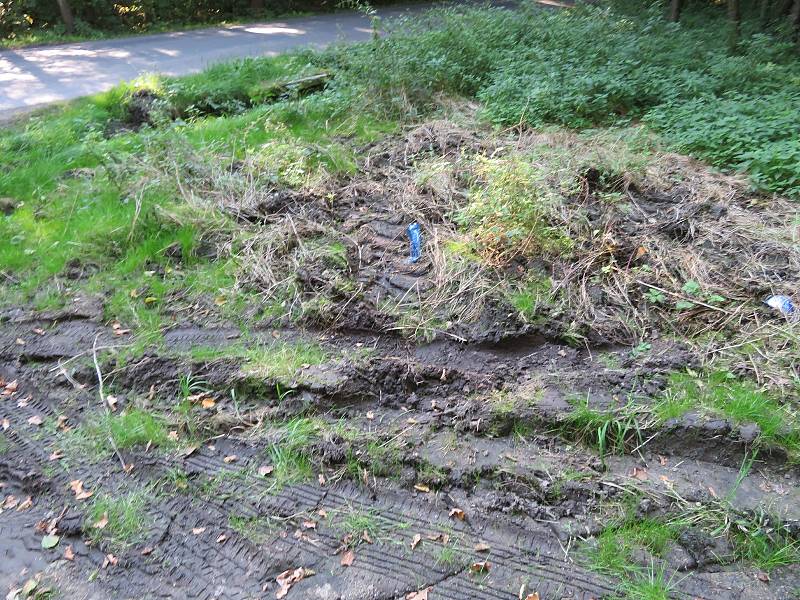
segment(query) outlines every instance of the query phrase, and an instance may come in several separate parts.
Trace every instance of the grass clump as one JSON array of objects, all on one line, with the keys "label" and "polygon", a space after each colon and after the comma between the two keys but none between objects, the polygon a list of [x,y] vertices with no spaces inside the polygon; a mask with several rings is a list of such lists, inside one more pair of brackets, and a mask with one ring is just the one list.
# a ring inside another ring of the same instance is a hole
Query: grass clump
[{"label": "grass clump", "polygon": [[515,257],[541,253],[556,255],[567,254],[572,247],[572,241],[563,225],[558,224],[558,214],[560,199],[545,181],[545,174],[535,165],[522,157],[514,156],[506,158],[478,158],[474,169],[479,183],[472,188],[468,205],[457,215],[462,226],[469,230],[476,242],[476,249],[493,263],[506,263]]},{"label": "grass clump", "polygon": [[314,475],[314,468],[310,446],[317,437],[320,429],[319,422],[309,418],[295,418],[277,427],[275,432],[278,439],[265,450],[265,458],[273,467],[270,490],[276,492],[286,486],[311,479]]},{"label": "grass clump", "polygon": [[585,402],[577,404],[574,410],[567,415],[562,424],[562,428],[565,434],[598,448],[602,460],[608,453],[623,453],[630,444],[640,441],[639,427],[635,419],[627,409],[602,411],[590,407],[588,397]]},{"label": "grass clump", "polygon": [[170,439],[166,420],[160,416],[140,409],[133,409],[119,414],[109,413],[95,413],[77,428],[65,432],[60,435],[59,447],[67,456],[94,461],[101,460],[114,451],[114,447],[121,450],[149,444],[153,447],[162,448],[170,448],[176,443]]},{"label": "grass clump", "polygon": [[662,420],[677,417],[694,408],[727,418],[735,424],[755,423],[760,429],[759,441],[764,444],[784,447],[794,459],[800,457],[800,423],[796,414],[788,407],[778,402],[776,398],[753,383],[737,377],[726,371],[717,371],[702,376],[689,373],[676,373],[671,376],[669,386],[660,402],[656,407],[656,414]]},{"label": "grass clump", "polygon": [[[113,548],[124,548],[140,541],[146,532],[146,509],[148,502],[148,494],[143,490],[120,496],[113,496],[104,494],[96,498],[89,507],[84,522],[84,533],[95,543],[103,543]],[[107,520],[104,527],[95,526]]]}]

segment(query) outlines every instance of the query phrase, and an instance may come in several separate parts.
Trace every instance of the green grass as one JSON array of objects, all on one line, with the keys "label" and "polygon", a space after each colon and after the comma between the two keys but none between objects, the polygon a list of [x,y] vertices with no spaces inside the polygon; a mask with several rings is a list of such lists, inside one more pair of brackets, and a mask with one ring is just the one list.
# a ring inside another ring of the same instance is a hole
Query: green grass
[{"label": "green grass", "polygon": [[265,544],[275,532],[277,528],[274,522],[267,517],[256,517],[236,515],[229,515],[228,520],[228,526],[245,538],[256,544]]},{"label": "green grass", "polygon": [[313,366],[322,364],[328,359],[328,355],[319,345],[309,342],[276,342],[269,344],[256,344],[250,347],[243,343],[220,347],[197,346],[188,351],[188,355],[193,361],[202,362],[226,358],[236,358],[242,360],[242,368],[248,374],[260,377],[282,380],[290,379],[305,365]]},{"label": "green grass", "polygon": [[276,492],[288,485],[302,482],[313,478],[315,471],[309,446],[318,436],[321,426],[319,422],[310,418],[296,418],[277,426],[275,433],[279,439],[268,447],[264,453],[264,460],[273,466],[273,472],[269,475],[270,481],[270,490]]},{"label": "green grass", "polygon": [[800,422],[796,413],[788,406],[780,403],[775,397],[755,384],[724,371],[718,371],[699,376],[687,373],[676,373],[671,376],[669,386],[663,397],[656,406],[656,415],[662,420],[677,417],[693,409],[729,419],[735,424],[755,423],[760,427],[760,443],[784,447],[795,460],[800,456]]},{"label": "green grass", "polygon": [[84,460],[101,460],[113,452],[112,439],[116,448],[121,450],[149,444],[157,448],[171,448],[176,443],[169,439],[167,423],[162,417],[138,408],[118,414],[112,413],[93,413],[78,428],[59,434],[59,447],[67,456]]},{"label": "green grass", "polygon": [[0,456],[5,454],[8,452],[10,445],[7,438],[4,433],[0,435]]},{"label": "green grass", "polygon": [[347,545],[352,548],[362,543],[364,534],[365,534],[374,542],[378,542],[389,534],[390,528],[390,524],[379,516],[375,511],[363,511],[351,510],[344,514],[338,513],[334,515],[333,526],[347,541]]},{"label": "green grass", "polygon": [[563,433],[571,439],[576,438],[598,449],[602,460],[608,453],[623,453],[630,444],[640,441],[640,434],[637,422],[628,408],[614,411],[601,411],[590,407],[588,397],[585,402],[576,403],[574,410],[565,417],[561,425]]},{"label": "green grass", "polygon": [[[140,541],[146,532],[146,528],[148,521],[146,513],[148,502],[148,491],[137,491],[126,495],[116,496],[104,494],[95,498],[89,506],[84,524],[84,532],[94,543],[101,543],[111,548],[121,549]],[[93,526],[106,516],[109,521],[103,529]]]}]

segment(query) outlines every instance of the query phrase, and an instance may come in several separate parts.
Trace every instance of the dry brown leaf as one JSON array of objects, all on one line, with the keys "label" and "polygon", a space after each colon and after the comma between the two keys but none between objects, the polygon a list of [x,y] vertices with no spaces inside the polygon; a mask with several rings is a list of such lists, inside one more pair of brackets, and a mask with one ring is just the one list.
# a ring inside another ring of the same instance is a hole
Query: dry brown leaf
[{"label": "dry brown leaf", "polygon": [[43,421],[42,417],[38,415],[35,415],[30,417],[27,421],[30,424],[36,426],[40,426],[43,422]]},{"label": "dry brown leaf", "polygon": [[317,511],[317,513],[318,515],[324,518],[326,518],[328,515],[327,511],[323,508],[322,508]]},{"label": "dry brown leaf", "polygon": [[177,441],[178,439],[178,434],[177,430],[170,430],[168,434],[167,438],[173,441]]},{"label": "dry brown leaf", "polygon": [[430,492],[430,490],[429,486],[422,484],[414,484],[414,489],[421,492],[426,493]]},{"label": "dry brown leaf", "polygon": [[11,395],[16,392],[18,388],[18,384],[17,380],[13,380],[13,381],[6,383],[3,389],[2,395]]},{"label": "dry brown leaf", "polygon": [[74,559],[74,551],[72,545],[68,545],[65,550],[64,555],[64,559],[65,559],[69,561],[73,561]]},{"label": "dry brown leaf", "polygon": [[374,412],[372,411],[367,411],[366,416],[367,419],[369,420],[373,420],[374,418]]},{"label": "dry brown leaf", "polygon": [[10,422],[8,418],[3,418],[2,421],[2,428],[4,431],[8,429],[10,426]]},{"label": "dry brown leaf", "polygon": [[529,594],[525,597],[525,600],[540,600],[540,596],[537,591]]},{"label": "dry brown leaf", "polygon": [[422,537],[420,534],[415,534],[412,540],[410,545],[412,550],[414,549],[421,543]]},{"label": "dry brown leaf", "polygon": [[758,580],[762,582],[766,583],[770,582],[770,578],[768,573],[764,572],[758,572],[757,575]]},{"label": "dry brown leaf", "polygon": [[258,475],[264,477],[270,475],[274,470],[274,466],[272,465],[263,465],[258,468]]},{"label": "dry brown leaf", "polygon": [[308,529],[316,529],[316,527],[317,523],[313,521],[309,520],[304,520],[302,523],[303,528]]},{"label": "dry brown leaf", "polygon": [[64,457],[63,452],[57,450],[55,451],[54,451],[49,455],[49,459],[50,461],[59,460]]},{"label": "dry brown leaf", "polygon": [[71,429],[67,424],[67,418],[65,415],[61,415],[57,417],[57,428],[63,431],[68,431]]},{"label": "dry brown leaf", "polygon": [[637,467],[633,467],[631,475],[634,478],[641,481],[645,481],[648,479],[647,470],[643,468]]},{"label": "dry brown leaf", "polygon": [[667,458],[663,456],[659,455],[658,458],[661,465],[662,466],[667,466],[668,462]]},{"label": "dry brown leaf", "polygon": [[491,564],[487,561],[474,562],[470,567],[470,571],[475,574],[487,573],[491,569]]},{"label": "dry brown leaf", "polygon": [[94,492],[83,489],[83,480],[74,480],[70,482],[70,487],[75,494],[76,500],[84,500],[89,498],[93,496]]},{"label": "dry brown leaf", "polygon": [[217,543],[222,543],[227,540],[227,535],[223,533],[224,534],[220,534],[216,540]]},{"label": "dry brown leaf", "polygon": [[115,412],[117,408],[116,407],[118,402],[118,398],[117,397],[112,395],[108,395],[107,397],[106,395],[106,401],[113,413],[114,412]]},{"label": "dry brown leaf", "polygon": [[355,559],[355,553],[351,550],[349,550],[342,555],[340,561],[341,566],[348,567],[352,565]]},{"label": "dry brown leaf", "polygon": [[102,568],[106,568],[110,565],[115,567],[118,563],[118,558],[112,554],[110,553],[106,555],[103,563]]},{"label": "dry brown leaf", "polygon": [[207,397],[202,399],[201,404],[202,408],[207,409],[213,408],[215,405],[215,401],[213,398]]},{"label": "dry brown leaf", "polygon": [[323,486],[326,485],[326,479],[324,475],[325,474],[319,473],[318,475],[318,479],[319,485]]},{"label": "dry brown leaf", "polygon": [[238,457],[235,455],[230,455],[225,457],[224,456],[223,462],[227,464],[233,463],[234,462],[238,460]]},{"label": "dry brown leaf", "polygon": [[373,542],[367,530],[364,530],[361,537],[364,542],[370,544],[374,543]]},{"label": "dry brown leaf", "polygon": [[206,527],[196,527],[191,530],[193,535],[199,535],[203,533],[206,529]]},{"label": "dry brown leaf", "polygon": [[41,336],[45,335],[45,331],[43,329],[39,328],[33,328],[32,331],[34,333],[40,336]]},{"label": "dry brown leaf", "polygon": [[33,497],[29,496],[26,499],[17,506],[17,511],[22,511],[30,509],[33,505],[32,498]]},{"label": "dry brown leaf", "polygon": [[463,521],[465,518],[465,514],[463,510],[455,507],[450,509],[449,515],[450,517],[454,517],[459,520]]},{"label": "dry brown leaf", "polygon": [[481,541],[476,544],[475,543],[474,550],[477,552],[485,552],[490,551],[491,547],[488,543]]},{"label": "dry brown leaf", "polygon": [[19,499],[12,495],[7,495],[1,507],[0,508],[7,509],[12,509],[16,507],[19,503]]},{"label": "dry brown leaf", "polygon": [[107,525],[109,521],[107,513],[103,513],[102,517],[95,523],[94,522],[93,528],[98,529],[104,529]]},{"label": "dry brown leaf", "polygon": [[148,546],[141,550],[141,555],[145,556],[150,555],[153,551],[154,550],[152,547]]},{"label": "dry brown leaf", "polygon": [[421,590],[414,592],[409,592],[405,597],[406,600],[428,600],[428,594],[432,587],[428,587]]},{"label": "dry brown leaf", "polygon": [[288,593],[292,585],[306,577],[314,575],[314,571],[300,567],[296,569],[289,569],[283,572],[276,577],[276,582],[280,585],[275,597],[279,600],[285,597]]}]

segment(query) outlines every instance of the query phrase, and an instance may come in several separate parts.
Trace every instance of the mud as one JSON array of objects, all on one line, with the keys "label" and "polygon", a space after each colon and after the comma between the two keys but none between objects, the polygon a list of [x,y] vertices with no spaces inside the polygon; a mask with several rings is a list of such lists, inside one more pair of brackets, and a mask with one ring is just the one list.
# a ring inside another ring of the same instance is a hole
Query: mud
[{"label": "mud", "polygon": [[[618,317],[630,309],[601,286],[586,293],[593,308],[543,306],[543,320],[525,321],[503,295],[451,285],[455,279],[430,254],[414,266],[406,262],[405,222],[423,218],[428,236],[447,223],[444,197],[452,193],[452,181],[432,183],[397,210],[397,174],[427,156],[459,163],[465,152],[494,151],[497,145],[443,122],[412,130],[401,140],[373,147],[358,176],[338,188],[335,204],[315,193],[269,192],[234,211],[246,226],[284,227],[280,244],[252,246],[292,274],[304,315],[283,315],[242,330],[212,308],[171,315],[161,342],[130,358],[124,352],[132,341],[124,326],[103,321],[103,298],[77,298],[62,311],[45,313],[14,306],[0,312],[0,497],[0,544],[0,585],[12,595],[31,578],[69,598],[162,598],[243,599],[280,597],[277,580],[286,570],[306,569],[286,598],[400,600],[404,598],[461,599],[610,599],[620,597],[620,581],[591,568],[590,552],[604,528],[631,502],[637,517],[668,517],[680,510],[717,510],[723,497],[736,517],[771,514],[766,524],[795,540],[800,533],[800,473],[781,450],[761,448],[751,468],[743,470],[759,434],[753,427],[690,413],[659,426],[648,416],[673,371],[701,366],[696,351],[663,325],[665,317],[645,308],[647,352],[633,346]],[[643,570],[662,569],[674,599],[789,599],[800,585],[797,565],[775,568],[768,576],[736,554],[728,539],[690,522],[659,557],[642,550],[632,557]],[[723,219],[747,200],[698,203],[690,189],[660,194],[588,171],[581,201],[595,227],[613,227],[630,238],[613,252],[627,262],[646,233],[689,245],[698,239],[697,220]],[[136,410],[162,415],[172,441],[109,450],[101,436],[99,452],[81,437],[108,412],[121,414]],[[299,343],[318,344],[327,358],[282,377],[264,377],[234,355],[198,360],[191,352]],[[632,406],[639,421],[618,438],[618,447],[600,454],[595,435],[577,429],[572,418],[581,406],[610,413]],[[98,497],[123,498],[133,494],[142,499],[133,534],[118,540],[92,520],[89,508]],[[628,219],[597,205],[601,190],[631,190],[638,207]],[[515,278],[515,266],[487,274],[468,262],[459,277]],[[248,285],[273,290],[283,274],[251,271]],[[723,278],[736,252],[732,243],[713,250]],[[790,267],[776,260],[769,277],[794,277]],[[341,242],[344,251],[314,250],[317,240]],[[78,479],[93,496],[79,500],[71,485]],[[47,530],[61,537],[53,549],[41,546]],[[102,404],[97,370],[104,374],[102,397],[115,399],[108,408]],[[70,265],[79,279],[92,267]],[[310,422],[311,433],[294,438]]]}]

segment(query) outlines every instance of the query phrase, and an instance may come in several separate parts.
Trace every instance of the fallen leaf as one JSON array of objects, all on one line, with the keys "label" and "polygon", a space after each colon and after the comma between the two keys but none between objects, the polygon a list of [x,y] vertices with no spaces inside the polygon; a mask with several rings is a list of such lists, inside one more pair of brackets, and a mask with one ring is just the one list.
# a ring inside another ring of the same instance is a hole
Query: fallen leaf
[{"label": "fallen leaf", "polygon": [[540,596],[537,591],[529,594],[525,597],[525,600],[540,600]]},{"label": "fallen leaf", "polygon": [[459,508],[451,508],[449,515],[450,517],[454,517],[459,520],[463,521],[465,518],[465,514],[463,510]]},{"label": "fallen leaf", "polygon": [[259,467],[257,472],[259,476],[264,477],[270,475],[274,470],[274,466],[272,465],[263,465]]},{"label": "fallen leaf", "polygon": [[183,457],[188,457],[197,451],[198,447],[196,446],[190,446],[185,449],[183,453]]},{"label": "fallen leaf", "polygon": [[639,246],[636,251],[635,256],[636,259],[640,258],[646,254],[647,254],[648,250],[643,246]]},{"label": "fallen leaf", "polygon": [[31,508],[33,504],[31,495],[30,497],[29,495],[25,500],[18,505],[16,510],[18,511],[22,511],[27,510]]},{"label": "fallen leaf", "polygon": [[485,542],[481,541],[476,544],[475,543],[474,550],[477,552],[486,552],[490,550],[491,546]]},{"label": "fallen leaf", "polygon": [[708,486],[708,490],[712,497],[716,498],[714,499],[718,498],[718,496],[716,492],[712,486]]},{"label": "fallen leaf", "polygon": [[223,306],[227,303],[227,299],[223,296],[219,296],[214,299],[214,301],[215,305],[219,306]]},{"label": "fallen leaf", "polygon": [[764,572],[760,572],[758,573],[757,574],[757,578],[762,582],[766,583],[770,582],[770,578],[768,573]]},{"label": "fallen leaf", "polygon": [[213,408],[215,405],[215,401],[213,398],[207,397],[201,401],[201,404],[202,408],[207,409]]},{"label": "fallen leaf", "polygon": [[426,536],[428,540],[434,541],[438,541],[445,545],[449,543],[449,535],[444,533],[437,534],[430,534]]},{"label": "fallen leaf", "polygon": [[60,460],[64,456],[62,452],[58,450],[55,451],[53,451],[49,456],[49,461]]},{"label": "fallen leaf", "polygon": [[7,495],[1,507],[0,508],[7,509],[12,509],[16,507],[19,503],[19,499],[12,495]]},{"label": "fallen leaf", "polygon": [[474,562],[470,567],[470,571],[475,574],[486,573],[490,570],[491,564],[487,561]]},{"label": "fallen leaf", "polygon": [[13,380],[13,381],[6,383],[3,389],[3,395],[11,395],[16,392],[18,388],[18,384],[17,380]]},{"label": "fallen leaf", "polygon": [[139,294],[138,290],[134,288],[129,293],[130,297],[134,299],[138,298],[140,294]]},{"label": "fallen leaf", "polygon": [[319,485],[323,486],[326,485],[326,479],[324,475],[325,474],[319,473],[318,475],[318,479]]},{"label": "fallen leaf", "polygon": [[42,538],[41,544],[42,548],[46,549],[50,549],[54,548],[58,544],[60,540],[60,536],[56,535],[47,535]]},{"label": "fallen leaf", "polygon": [[23,586],[20,591],[22,593],[22,597],[25,598],[32,596],[38,585],[38,581],[32,578],[27,580]]},{"label": "fallen leaf", "polygon": [[108,522],[108,517],[107,513],[103,513],[102,517],[95,523],[94,522],[93,528],[98,529],[103,529],[107,526]]},{"label": "fallen leaf", "polygon": [[289,569],[283,572],[276,577],[276,581],[279,585],[279,589],[276,594],[276,598],[279,600],[285,597],[288,593],[292,585],[306,577],[312,576],[315,572],[312,570],[301,567],[296,569]]},{"label": "fallen leaf", "polygon": [[317,523],[313,521],[309,520],[306,520],[302,522],[302,524],[303,528],[308,529],[316,529],[316,527]]},{"label": "fallen leaf", "polygon": [[420,534],[416,534],[413,538],[410,545],[412,550],[416,548],[420,543],[422,539]]},{"label": "fallen leaf", "polygon": [[27,421],[30,425],[38,426],[42,425],[43,421],[42,417],[38,415],[35,415],[30,417]]},{"label": "fallen leaf", "polygon": [[118,558],[112,554],[110,553],[106,555],[103,563],[102,568],[106,568],[110,565],[115,567],[118,563]]},{"label": "fallen leaf", "polygon": [[645,481],[648,479],[647,470],[643,468],[637,467],[633,467],[631,475],[634,478],[641,481]]},{"label": "fallen leaf", "polygon": [[414,592],[410,592],[405,596],[405,600],[428,600],[428,594],[432,587],[428,587],[421,590]]},{"label": "fallen leaf", "polygon": [[238,457],[235,455],[230,455],[225,457],[224,456],[223,462],[227,464],[233,463],[234,462],[238,460]]},{"label": "fallen leaf", "polygon": [[41,336],[45,335],[45,331],[43,329],[39,328],[33,328],[32,331],[36,334]]},{"label": "fallen leaf", "polygon": [[659,455],[658,458],[661,465],[662,466],[667,466],[668,462],[667,458],[661,455]]},{"label": "fallen leaf", "polygon": [[421,492],[426,493],[430,492],[430,490],[429,486],[422,484],[414,484],[414,489]]},{"label": "fallen leaf", "polygon": [[70,482],[70,487],[75,494],[77,500],[82,500],[87,499],[93,496],[94,492],[89,491],[83,489],[83,480],[74,480]]},{"label": "fallen leaf", "polygon": [[369,420],[373,420],[374,418],[374,412],[372,411],[367,411],[366,416],[367,419]]},{"label": "fallen leaf", "polygon": [[69,561],[73,561],[74,559],[74,553],[72,545],[68,545],[65,550],[64,554],[64,558]]},{"label": "fallen leaf", "polygon": [[153,552],[153,548],[149,546],[147,546],[141,550],[141,555],[145,556],[149,555]]},{"label": "fallen leaf", "polygon": [[217,543],[222,543],[227,540],[227,535],[223,533],[224,534],[220,534],[216,540]]},{"label": "fallen leaf", "polygon": [[340,562],[341,566],[348,567],[352,565],[355,559],[355,553],[351,550],[346,551],[341,557]]},{"label": "fallen leaf", "polygon": [[319,509],[317,512],[318,515],[324,518],[326,518],[328,515],[326,510],[324,509]]},{"label": "fallen leaf", "polygon": [[116,406],[118,402],[118,398],[117,397],[112,395],[108,395],[107,397],[106,395],[106,401],[109,406],[114,413],[116,410]]},{"label": "fallen leaf", "polygon": [[67,418],[65,415],[61,415],[57,417],[57,428],[63,431],[68,431],[71,429],[70,428],[67,424]]},{"label": "fallen leaf", "polygon": [[10,422],[8,418],[3,418],[2,423],[2,427],[4,431],[8,429],[10,426]]},{"label": "fallen leaf", "polygon": [[147,304],[152,304],[157,302],[158,300],[158,298],[154,296],[149,296],[144,299],[144,303]]},{"label": "fallen leaf", "polygon": [[176,441],[178,440],[178,434],[177,430],[170,430],[167,436],[169,440]]},{"label": "fallen leaf", "polygon": [[365,543],[372,544],[373,542],[367,530],[363,530],[365,531],[362,531],[362,539]]},{"label": "fallen leaf", "polygon": [[17,338],[16,340],[16,344],[19,345],[24,345],[27,343],[21,338]]},{"label": "fallen leaf", "polygon": [[203,533],[206,529],[206,527],[197,527],[192,529],[192,534],[197,535],[199,535]]}]

